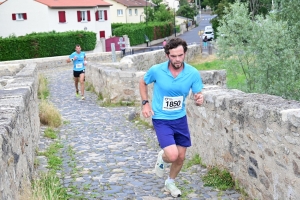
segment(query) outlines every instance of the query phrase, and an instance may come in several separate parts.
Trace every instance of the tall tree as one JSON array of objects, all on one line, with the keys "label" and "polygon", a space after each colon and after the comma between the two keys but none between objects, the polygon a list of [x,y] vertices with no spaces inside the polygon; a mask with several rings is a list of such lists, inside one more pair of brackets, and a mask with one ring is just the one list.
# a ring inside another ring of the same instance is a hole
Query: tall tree
[{"label": "tall tree", "polygon": [[296,20],[295,14],[299,12],[295,9],[290,8],[290,13],[293,9],[294,13],[292,19],[282,11],[279,19],[277,14],[257,15],[253,21],[252,17],[252,13],[249,12],[248,4],[238,2],[233,4],[227,9],[225,9],[225,14],[220,22],[219,32],[223,34],[217,41],[218,51],[221,58],[225,59],[230,63],[227,67],[231,73],[242,73],[246,79],[246,88],[239,88],[249,92],[254,92],[271,94],[290,99],[300,100],[300,72],[299,68],[300,64],[298,49],[294,43],[295,39],[291,31],[289,24],[289,20]]}]

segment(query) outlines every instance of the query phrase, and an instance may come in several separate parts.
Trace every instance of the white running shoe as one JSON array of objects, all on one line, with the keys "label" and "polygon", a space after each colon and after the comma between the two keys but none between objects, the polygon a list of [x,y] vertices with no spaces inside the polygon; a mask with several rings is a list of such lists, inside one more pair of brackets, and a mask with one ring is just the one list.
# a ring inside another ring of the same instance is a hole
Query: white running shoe
[{"label": "white running shoe", "polygon": [[181,192],[176,186],[174,182],[170,182],[166,180],[165,182],[165,186],[164,190],[170,193],[171,195],[172,196],[176,198],[176,197],[180,197],[181,196]]},{"label": "white running shoe", "polygon": [[82,95],[81,100],[85,100],[85,97],[83,96]]},{"label": "white running shoe", "polygon": [[167,164],[163,161],[162,156],[163,152],[164,154],[164,150],[161,150],[158,154],[157,161],[155,167],[155,172],[158,177],[163,177],[166,165]]}]

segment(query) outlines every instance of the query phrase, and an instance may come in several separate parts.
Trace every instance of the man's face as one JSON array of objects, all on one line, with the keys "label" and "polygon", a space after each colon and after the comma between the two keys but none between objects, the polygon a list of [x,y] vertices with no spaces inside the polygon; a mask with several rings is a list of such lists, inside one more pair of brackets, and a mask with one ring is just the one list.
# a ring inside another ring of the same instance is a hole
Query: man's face
[{"label": "man's face", "polygon": [[183,46],[182,47],[181,45],[176,48],[169,50],[169,55],[167,55],[171,64],[174,69],[179,69],[183,66],[183,62],[185,57],[185,55],[184,51]]},{"label": "man's face", "polygon": [[80,46],[76,46],[75,50],[78,54],[79,52],[80,54],[81,48]]}]

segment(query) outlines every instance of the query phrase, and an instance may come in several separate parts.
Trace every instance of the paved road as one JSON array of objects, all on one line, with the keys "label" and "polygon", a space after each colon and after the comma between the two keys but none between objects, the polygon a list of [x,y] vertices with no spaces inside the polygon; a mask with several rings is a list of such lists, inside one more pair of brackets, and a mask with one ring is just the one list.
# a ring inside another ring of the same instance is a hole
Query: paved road
[{"label": "paved road", "polygon": [[[118,107],[112,108],[99,106],[96,94],[86,91],[86,100],[81,100],[75,97],[75,92],[73,84],[71,67],[65,68],[50,70],[43,72],[49,80],[50,96],[49,100],[57,107],[66,123],[59,128],[59,136],[63,146],[62,150],[60,154],[63,159],[63,168],[59,171],[59,175],[64,186],[67,187],[70,194],[74,195],[72,199],[135,200],[144,200],[173,199],[169,194],[163,191],[164,183],[164,179],[157,177],[153,171],[159,149],[154,131],[127,119],[134,111],[135,107]],[[208,171],[200,166],[196,165],[185,171],[181,172],[176,180],[185,195],[182,199],[203,200],[215,200],[219,199],[236,200],[241,196],[236,191],[230,190],[223,192],[218,191],[209,187],[204,187],[200,177]],[[42,136],[39,145],[41,151],[48,146],[49,140]],[[39,170],[44,169],[41,165]],[[164,177],[167,178],[167,171]]]}]

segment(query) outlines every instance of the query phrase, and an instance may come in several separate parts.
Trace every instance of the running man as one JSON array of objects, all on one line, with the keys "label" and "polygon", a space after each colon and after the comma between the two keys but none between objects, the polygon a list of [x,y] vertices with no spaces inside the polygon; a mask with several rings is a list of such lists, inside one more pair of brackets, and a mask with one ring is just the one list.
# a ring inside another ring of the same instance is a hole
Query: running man
[{"label": "running man", "polygon": [[79,92],[78,85],[79,81],[80,83],[81,99],[83,100],[85,99],[84,94],[84,90],[85,72],[85,65],[87,64],[85,52],[81,52],[81,47],[78,43],[75,48],[75,52],[72,53],[67,60],[67,63],[71,63],[69,62],[73,61],[73,73],[75,85],[76,92],[76,96],[79,97]]},{"label": "running man", "polygon": [[[187,49],[187,42],[179,38],[173,38],[168,42],[164,48],[166,56],[169,60],[165,62],[152,66],[141,79],[139,83],[140,94],[142,99],[142,115],[147,118],[152,116],[153,125],[155,129],[159,144],[162,149],[158,154],[157,161],[155,167],[156,176],[163,177],[166,166],[166,163],[171,163],[169,176],[166,180],[164,189],[174,197],[181,197],[181,192],[176,186],[174,180],[182,168],[186,153],[186,149],[191,146],[191,140],[187,121],[185,105],[185,100],[191,88],[196,105],[201,105],[204,100],[203,95],[201,91],[203,87],[202,81],[199,72],[192,66],[184,62]],[[154,88],[152,97],[152,104],[151,106],[148,100],[148,89],[147,85],[154,82]]]}]

